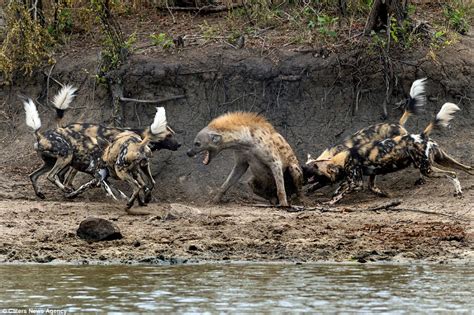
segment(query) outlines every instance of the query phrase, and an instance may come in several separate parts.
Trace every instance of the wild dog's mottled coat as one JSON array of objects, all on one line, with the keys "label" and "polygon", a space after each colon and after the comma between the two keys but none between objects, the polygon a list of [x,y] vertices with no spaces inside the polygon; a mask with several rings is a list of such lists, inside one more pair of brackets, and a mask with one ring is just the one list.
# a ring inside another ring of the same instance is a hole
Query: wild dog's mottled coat
[{"label": "wild dog's mottled coat", "polygon": [[345,150],[356,146],[360,146],[374,141],[406,135],[408,132],[404,127],[405,123],[411,115],[417,114],[426,103],[425,88],[426,78],[414,81],[411,87],[409,97],[406,102],[404,112],[399,121],[399,124],[383,123],[376,124],[362,129],[345,139],[342,143],[326,149],[324,152],[314,159],[308,153],[308,158],[306,163],[303,167],[303,172],[305,180],[308,184],[313,184],[308,191],[313,191],[333,182],[328,180],[325,175],[319,177],[318,165],[324,166],[331,159],[339,153]]},{"label": "wild dog's mottled coat", "polygon": [[[462,192],[456,173],[439,169],[433,166],[434,157],[440,154],[441,150],[433,140],[429,139],[429,135],[433,129],[447,125],[452,118],[453,113],[460,109],[454,104],[450,103],[446,103],[436,117],[421,134],[410,134],[373,142],[347,149],[339,153],[335,156],[322,167],[319,171],[333,181],[342,176],[347,180],[341,185],[331,203],[339,201],[346,194],[361,186],[362,175],[372,176],[394,172],[405,168],[412,164],[419,169],[422,174],[428,177],[446,177],[452,181],[455,187],[456,194],[461,196]],[[387,195],[375,186],[374,176],[369,183],[372,191],[381,195]],[[462,169],[471,174],[472,167],[467,167]],[[459,169],[464,165],[458,164]],[[448,164],[454,161],[450,160]]]}]

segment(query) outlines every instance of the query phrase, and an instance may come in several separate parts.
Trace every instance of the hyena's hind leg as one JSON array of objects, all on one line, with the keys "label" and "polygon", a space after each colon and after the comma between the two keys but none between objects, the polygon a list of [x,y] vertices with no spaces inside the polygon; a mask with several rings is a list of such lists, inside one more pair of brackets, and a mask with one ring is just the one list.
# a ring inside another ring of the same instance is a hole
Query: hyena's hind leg
[{"label": "hyena's hind leg", "polygon": [[303,173],[301,167],[297,164],[293,164],[288,167],[288,170],[291,177],[295,192],[294,192],[297,196],[298,200],[304,204],[306,204],[305,196],[304,195],[303,190],[303,186],[304,182]]},{"label": "hyena's hind leg", "polygon": [[41,192],[40,191],[37,182],[39,177],[44,174],[48,172],[52,169],[55,164],[55,160],[54,158],[46,157],[42,157],[43,161],[43,165],[41,167],[30,174],[29,177],[32,183],[33,188],[36,195],[37,196],[42,199],[45,199],[45,195]]}]

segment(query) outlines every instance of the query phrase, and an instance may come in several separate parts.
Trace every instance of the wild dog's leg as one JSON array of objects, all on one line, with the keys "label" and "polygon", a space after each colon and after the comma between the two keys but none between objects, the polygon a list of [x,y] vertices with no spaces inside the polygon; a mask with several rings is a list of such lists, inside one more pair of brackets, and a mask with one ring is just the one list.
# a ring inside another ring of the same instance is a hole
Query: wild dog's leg
[{"label": "wild dog's leg", "polygon": [[434,162],[443,166],[455,169],[461,170],[471,175],[474,175],[474,168],[470,166],[462,164],[449,155],[441,149],[437,147],[433,150],[434,154]]},{"label": "wild dog's leg", "polygon": [[144,191],[144,203],[149,203],[151,200],[151,193],[156,183],[151,172],[150,165],[148,162],[145,166],[140,166],[140,173],[144,179],[146,179],[148,183],[146,185]]},{"label": "wild dog's leg", "polygon": [[231,187],[236,184],[238,180],[242,177],[247,170],[249,166],[249,165],[245,160],[241,159],[237,159],[235,164],[231,172],[226,180],[223,184],[219,189],[217,194],[216,195],[213,200],[215,203],[219,203],[221,200],[223,196],[228,190]]},{"label": "wild dog's leg", "polygon": [[422,169],[424,175],[428,177],[435,178],[447,177],[453,184],[455,188],[455,192],[454,196],[457,196],[462,197],[462,188],[460,183],[455,172],[443,170],[432,166],[427,169],[426,170]]},{"label": "wild dog's leg", "polygon": [[72,183],[78,171],[78,170],[70,166],[66,174],[63,182],[65,186],[73,188],[71,187],[73,187]]},{"label": "wild dog's leg", "polygon": [[276,184],[277,192],[279,203],[280,206],[285,207],[289,207],[288,203],[285,189],[283,172],[281,163],[275,162],[270,165],[270,167]]},{"label": "wild dog's leg", "polygon": [[[147,192],[147,185],[144,179],[144,174],[141,168],[135,168],[129,173],[131,173],[133,177],[139,184],[142,188],[141,189],[146,196]],[[137,198],[139,206],[146,206],[146,202],[140,196],[140,192],[137,196]]]},{"label": "wild dog's leg", "polygon": [[340,201],[345,195],[353,191],[354,185],[346,181],[342,183],[341,184],[334,193],[333,197],[328,203],[329,205],[333,205]]},{"label": "wild dog's leg", "polygon": [[338,188],[334,193],[332,200],[328,202],[328,204],[333,205],[339,201],[346,195],[352,192],[353,191],[360,189],[363,185],[362,176],[362,172],[359,170],[354,170],[350,172],[346,179]]},{"label": "wild dog's leg", "polygon": [[116,169],[116,173],[118,177],[122,180],[126,181],[132,188],[133,192],[126,205],[127,209],[131,208],[141,189],[143,188],[135,178],[127,171],[129,170],[122,170]]},{"label": "wild dog's leg", "polygon": [[54,162],[47,160],[43,160],[43,164],[41,167],[30,174],[29,177],[32,183],[32,185],[36,195],[37,196],[42,199],[44,199],[45,195],[39,191],[38,184],[37,186],[37,181],[39,177],[52,169],[54,165]]},{"label": "wild dog's leg", "polygon": [[64,157],[57,158],[56,163],[48,174],[48,180],[53,183],[62,190],[66,192],[71,192],[71,189],[63,185],[60,180],[58,174],[66,167],[71,163],[73,156],[72,154],[71,154]]},{"label": "wild dog's leg", "polygon": [[80,186],[79,188],[72,192],[65,195],[67,199],[68,198],[73,198],[84,192],[86,190],[92,187],[95,187],[99,181],[97,178],[93,178],[93,179],[86,183]]},{"label": "wild dog's leg", "polygon": [[376,186],[375,182],[376,178],[376,175],[370,175],[369,177],[369,181],[368,186],[369,190],[373,192],[375,194],[379,196],[385,197],[389,197],[390,195],[382,190]]}]

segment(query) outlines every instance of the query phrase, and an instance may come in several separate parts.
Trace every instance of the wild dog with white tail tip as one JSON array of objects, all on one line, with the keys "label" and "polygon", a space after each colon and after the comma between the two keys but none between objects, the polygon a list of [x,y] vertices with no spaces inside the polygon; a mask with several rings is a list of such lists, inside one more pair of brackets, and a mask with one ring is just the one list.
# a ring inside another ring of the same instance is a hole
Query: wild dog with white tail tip
[{"label": "wild dog with white tail tip", "polygon": [[[459,110],[458,106],[452,103],[445,103],[435,118],[425,129],[421,134],[410,134],[373,142],[345,150],[339,153],[324,165],[320,165],[319,171],[333,181],[342,175],[346,179],[336,192],[334,197],[331,201],[332,204],[338,202],[345,195],[361,187],[363,175],[381,175],[401,170],[411,165],[419,169],[424,176],[434,178],[445,177],[452,181],[455,188],[455,196],[462,196],[462,190],[456,172],[443,170],[433,166],[434,157],[437,153],[438,144],[429,138],[430,133],[435,129],[448,126],[455,112]],[[379,195],[385,196],[388,195],[375,185],[375,181],[371,180],[369,184],[370,190]],[[474,174],[471,167],[464,169],[468,174]]]},{"label": "wild dog with white tail tip", "polygon": [[328,148],[315,159],[309,153],[306,164],[302,166],[305,182],[312,185],[308,188],[308,192],[314,191],[327,185],[332,183],[327,177],[318,173],[317,164],[324,164],[329,160],[342,151],[356,146],[360,146],[371,142],[408,134],[408,132],[404,127],[409,117],[413,115],[417,115],[426,103],[425,87],[427,78],[414,80],[411,87],[409,96],[405,103],[404,113],[400,118],[398,124],[390,123],[381,123],[369,126],[358,131],[344,140],[342,143]]},{"label": "wild dog with white tail tip", "polygon": [[151,140],[159,142],[173,135],[167,126],[166,113],[164,107],[157,107],[157,112],[153,122],[150,127],[145,129],[143,133],[143,139],[137,134],[131,131],[124,131],[114,136],[110,143],[104,150],[100,160],[96,162],[97,167],[96,169],[97,175],[95,179],[83,185],[77,190],[68,196],[74,196],[99,182],[106,185],[105,181],[108,176],[117,179],[125,181],[133,188],[133,192],[127,203],[127,209],[131,208],[134,202],[139,196],[140,191],[144,190],[145,198],[145,202],[138,198],[139,205],[145,204],[154,186],[155,182],[150,171],[149,160],[152,155],[152,152],[148,145]]},{"label": "wild dog with white tail tip", "polygon": [[203,164],[208,165],[220,151],[227,149],[233,149],[235,156],[235,164],[227,179],[220,188],[214,199],[215,202],[220,202],[224,194],[250,169],[253,175],[249,183],[255,194],[268,200],[272,203],[285,207],[289,206],[288,199],[293,193],[300,197],[303,180],[302,172],[297,159],[291,147],[285,140],[264,117],[255,113],[243,112],[232,112],[220,116],[211,121],[208,125],[199,132],[195,138],[193,146],[187,153],[190,158],[199,153],[204,152]]},{"label": "wild dog with white tail tip", "polygon": [[66,84],[53,99],[53,104],[56,109],[56,116],[58,128],[44,131],[41,130],[41,120],[35,104],[32,99],[22,96],[19,97],[22,99],[26,116],[26,123],[34,132],[36,143],[35,141],[34,147],[44,162],[43,166],[33,172],[29,176],[33,186],[36,195],[44,200],[44,194],[39,191],[37,183],[38,177],[42,174],[49,171],[47,178],[59,188],[67,192],[68,190],[60,180],[58,175],[60,171],[70,164],[73,158],[74,149],[70,137],[69,132],[65,129],[59,127],[64,112],[69,106],[75,96],[76,88]]}]

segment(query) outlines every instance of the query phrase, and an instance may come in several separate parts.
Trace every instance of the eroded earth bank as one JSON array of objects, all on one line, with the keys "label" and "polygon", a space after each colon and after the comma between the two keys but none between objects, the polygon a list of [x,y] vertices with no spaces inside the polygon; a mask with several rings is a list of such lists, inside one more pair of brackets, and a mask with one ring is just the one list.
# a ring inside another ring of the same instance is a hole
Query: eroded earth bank
[{"label": "eroded earth bank", "polygon": [[[27,175],[41,164],[32,147],[33,139],[24,122],[24,112],[15,94],[21,92],[37,99],[44,124],[54,126],[54,112],[45,106],[47,96],[58,89],[52,81],[47,89],[47,76],[41,72],[1,91],[0,100],[4,105],[1,122],[0,189],[0,262],[80,262],[161,263],[215,261],[409,261],[458,262],[469,263],[473,261],[474,228],[473,224],[474,176],[459,174],[464,190],[464,198],[453,198],[453,185],[446,179],[429,180],[425,185],[415,187],[418,171],[411,169],[381,177],[379,184],[392,193],[392,198],[378,198],[365,191],[355,193],[327,211],[306,211],[291,213],[280,209],[250,206],[256,203],[244,181],[227,194],[225,203],[218,205],[208,203],[216,189],[224,180],[231,168],[232,154],[222,154],[208,166],[203,166],[199,158],[189,159],[185,153],[196,133],[214,117],[229,110],[249,110],[264,114],[289,142],[303,164],[307,153],[319,154],[327,146],[336,143],[360,128],[381,121],[386,91],[383,73],[361,50],[334,54],[317,50],[299,51],[279,51],[267,57],[256,50],[201,47],[185,49],[175,54],[133,55],[117,74],[122,80],[125,98],[153,99],[177,95],[186,97],[165,103],[169,121],[183,146],[178,152],[161,151],[156,153],[152,162],[157,185],[153,194],[154,200],[146,209],[151,215],[133,216],[125,214],[124,204],[107,199],[100,190],[91,191],[73,200],[66,200],[58,190],[44,179],[40,182],[46,194],[45,201],[36,199]],[[418,117],[411,118],[406,127],[411,131],[419,133],[445,101],[456,102],[461,108],[450,129],[432,135],[443,148],[464,163],[474,165],[473,114],[473,36],[464,36],[462,42],[443,50],[434,61],[423,51],[415,51],[392,64],[398,80],[389,93],[387,121],[397,121],[401,114],[395,104],[406,97],[413,79],[428,77],[428,102],[426,110]],[[66,121],[112,122],[111,100],[106,87],[96,84],[92,74],[97,66],[97,50],[79,50],[71,48],[71,52],[63,54],[52,72],[53,79],[74,84],[80,89],[73,109],[66,113]],[[121,229],[124,239],[88,244],[76,236],[77,227],[82,220],[92,216],[111,220]],[[121,102],[122,121],[125,126],[143,126],[152,121],[154,105]],[[335,186],[309,196],[313,206],[328,200]],[[372,208],[395,201],[401,202],[398,206],[373,211]]]}]

